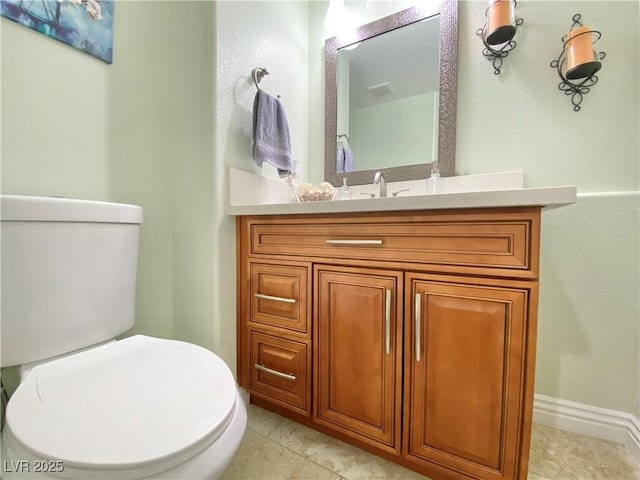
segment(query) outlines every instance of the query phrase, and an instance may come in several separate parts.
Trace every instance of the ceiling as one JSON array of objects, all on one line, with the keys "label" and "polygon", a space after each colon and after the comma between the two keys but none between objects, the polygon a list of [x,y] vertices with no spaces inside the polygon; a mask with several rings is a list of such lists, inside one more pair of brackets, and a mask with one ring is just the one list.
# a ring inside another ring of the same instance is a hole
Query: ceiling
[{"label": "ceiling", "polygon": [[[349,56],[350,103],[352,107],[361,108],[439,90],[439,15],[432,17],[368,39],[362,42],[354,49],[341,49],[338,54]],[[389,83],[393,94],[375,97],[366,89],[368,87]]]}]

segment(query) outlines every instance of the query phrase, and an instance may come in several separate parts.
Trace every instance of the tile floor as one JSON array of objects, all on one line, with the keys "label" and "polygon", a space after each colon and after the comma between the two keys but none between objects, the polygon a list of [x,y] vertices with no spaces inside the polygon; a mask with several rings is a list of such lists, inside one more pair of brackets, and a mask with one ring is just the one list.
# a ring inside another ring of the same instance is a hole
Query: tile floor
[{"label": "tile floor", "polygon": [[[380,479],[409,480],[426,480],[423,476],[303,426],[253,405],[249,405],[247,430],[243,441],[233,461],[223,475],[221,480],[310,480],[323,479],[346,480],[376,480]],[[623,446],[617,444],[534,424],[532,440],[529,480],[640,480],[639,466]]]}]

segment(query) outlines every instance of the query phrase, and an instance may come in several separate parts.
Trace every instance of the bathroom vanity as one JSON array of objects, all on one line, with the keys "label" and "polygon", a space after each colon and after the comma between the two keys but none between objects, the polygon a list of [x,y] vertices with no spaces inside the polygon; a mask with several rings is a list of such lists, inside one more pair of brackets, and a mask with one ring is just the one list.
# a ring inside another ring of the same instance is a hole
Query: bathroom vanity
[{"label": "bathroom vanity", "polygon": [[[390,199],[324,203],[310,206],[293,204],[278,206],[230,207],[237,218],[237,266],[238,376],[240,385],[249,391],[252,402],[435,479],[527,479],[532,414],[537,321],[541,211],[544,205],[574,203],[575,187],[547,189],[545,202],[522,193],[519,201],[484,191],[470,208],[456,208],[460,195],[429,196],[436,208],[423,207],[419,199],[406,208]],[[335,212],[330,209],[350,208],[363,211]]]}]

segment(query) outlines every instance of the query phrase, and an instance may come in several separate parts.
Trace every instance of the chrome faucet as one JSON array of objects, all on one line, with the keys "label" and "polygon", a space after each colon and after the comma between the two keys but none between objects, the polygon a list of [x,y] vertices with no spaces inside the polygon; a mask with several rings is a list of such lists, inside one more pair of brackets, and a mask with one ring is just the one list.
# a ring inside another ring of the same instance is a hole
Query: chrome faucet
[{"label": "chrome faucet", "polygon": [[377,185],[378,184],[380,185],[379,192],[379,196],[380,198],[387,197],[387,189],[385,180],[382,171],[377,171],[375,174],[374,178],[373,183]]}]

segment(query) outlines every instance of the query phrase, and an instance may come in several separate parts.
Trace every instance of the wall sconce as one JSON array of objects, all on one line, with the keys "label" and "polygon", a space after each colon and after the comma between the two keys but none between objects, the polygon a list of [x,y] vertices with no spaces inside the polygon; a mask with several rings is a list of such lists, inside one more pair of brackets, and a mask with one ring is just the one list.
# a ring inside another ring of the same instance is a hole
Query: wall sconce
[{"label": "wall sconce", "polygon": [[524,20],[515,16],[516,0],[489,0],[489,6],[485,12],[487,20],[482,28],[477,30],[476,34],[481,37],[485,47],[482,53],[488,60],[492,61],[494,69],[494,74],[498,75],[502,66],[503,60],[508,54],[512,50],[516,47],[517,43],[513,39],[516,33],[517,27],[523,24]]},{"label": "wall sconce", "polygon": [[[550,67],[556,68],[561,80],[557,87],[571,97],[574,111],[579,111],[583,96],[589,92],[591,87],[597,83],[598,77],[594,74],[601,69],[601,60],[606,57],[606,52],[596,52],[592,45],[601,38],[601,33],[582,25],[581,20],[581,14],[577,14],[572,17],[573,23],[571,29],[567,35],[562,38],[563,49],[558,59],[551,62]],[[577,83],[572,80],[583,80]]]}]

